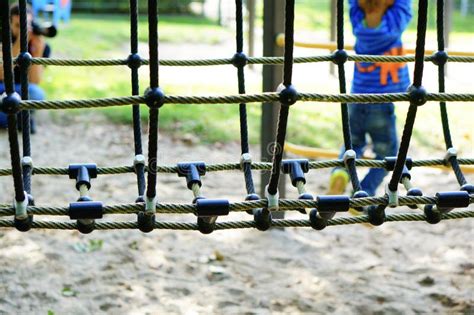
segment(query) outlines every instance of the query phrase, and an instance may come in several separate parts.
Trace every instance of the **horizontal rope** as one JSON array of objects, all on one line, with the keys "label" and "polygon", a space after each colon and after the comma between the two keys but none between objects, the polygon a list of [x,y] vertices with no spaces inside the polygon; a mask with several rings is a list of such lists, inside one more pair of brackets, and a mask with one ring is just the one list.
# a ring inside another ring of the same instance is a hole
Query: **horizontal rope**
[{"label": "horizontal rope", "polygon": [[[78,229],[75,222],[39,221],[34,221],[31,227],[41,229],[50,229],[73,230]],[[176,222],[166,222],[157,220],[155,223],[154,229],[190,230],[198,230],[198,226],[194,223]],[[95,230],[131,229],[138,229],[138,222],[95,222]],[[363,215],[356,217],[340,217],[328,220],[327,225],[331,226],[355,224],[366,223],[370,222],[368,216]],[[228,222],[216,222],[215,230],[239,229],[248,228],[256,228],[255,221],[230,221]],[[402,213],[400,214],[391,214],[386,217],[385,222],[414,221],[425,221],[426,217],[422,214],[408,213]],[[277,227],[310,227],[310,220],[272,220],[272,226]],[[474,211],[455,211],[443,215],[442,220],[470,218],[474,218]],[[14,220],[0,220],[0,227],[7,228],[14,227]]]},{"label": "horizontal rope", "polygon": [[[32,64],[48,66],[125,66],[129,63],[127,59],[69,59],[47,58],[32,58]],[[160,65],[165,66],[207,66],[228,65],[232,64],[232,58],[217,58],[215,59],[177,60],[160,60]],[[377,62],[381,63],[400,62],[415,62],[415,55],[399,56],[369,55],[356,55],[350,54],[347,61],[364,62]],[[248,64],[276,65],[283,64],[284,57],[248,57]],[[327,62],[333,60],[333,55],[324,55],[301,57],[295,57],[293,62],[297,64],[302,63]],[[453,62],[470,63],[474,62],[474,57],[470,56],[448,56],[448,62]],[[433,56],[425,56],[424,60],[431,62],[435,59]],[[149,65],[149,59],[141,59],[141,65]],[[0,58],[0,64],[3,62]],[[16,57],[14,61],[16,64]]]},{"label": "horizontal rope", "polygon": [[[294,211],[304,208],[318,208],[318,200],[279,199],[279,210]],[[171,204],[161,203],[157,203],[156,208],[156,213],[175,213],[180,214],[191,213],[195,213],[197,209],[195,204],[179,204],[175,203]],[[144,203],[133,203],[131,204],[121,204],[108,206],[104,206],[103,211],[104,214],[130,214],[137,213],[144,210]],[[47,215],[64,216],[68,215],[68,207],[32,206],[28,206],[28,213],[35,215]],[[246,201],[230,203],[229,211],[234,212],[248,211],[254,209],[267,207],[267,199],[261,199],[256,201]],[[432,196],[399,196],[399,206],[414,205],[437,204],[437,198]],[[384,196],[382,197],[350,198],[350,207],[361,207],[373,205],[388,205],[388,198]],[[14,207],[0,207],[0,216],[9,216],[14,215]],[[474,202],[474,195],[470,195],[470,204]]]},{"label": "horizontal rope", "polygon": [[[132,104],[145,103],[145,97],[141,96],[127,96],[119,97],[78,100],[35,101],[27,100],[21,101],[20,110],[32,109],[36,110],[47,109],[68,109],[119,106],[123,106]],[[164,104],[226,104],[249,103],[275,102],[279,101],[279,93],[272,92],[267,93],[214,96],[187,96],[169,95],[164,97]],[[328,94],[306,93],[298,93],[298,100],[303,102],[314,101],[318,102],[351,103],[380,103],[404,101],[409,101],[411,96],[407,93],[367,94]],[[474,94],[440,93],[427,93],[426,100],[431,101],[460,102],[470,102],[474,101]]]},{"label": "horizontal rope", "polygon": [[[99,175],[112,175],[134,173],[134,167],[130,166],[119,166],[115,167],[98,167],[97,171]],[[46,167],[34,167],[32,171],[32,175],[68,175],[68,168]],[[206,164],[206,172],[214,172],[234,170],[241,170],[241,163],[218,163],[216,164]],[[309,169],[320,169],[344,166],[344,160],[325,160],[323,161],[313,161],[309,162]],[[356,159],[356,166],[362,167],[381,168],[387,168],[387,163],[383,160]],[[445,159],[426,159],[422,160],[412,160],[412,167],[442,166],[446,165]],[[273,163],[267,162],[252,162],[250,165],[252,170],[266,171],[271,169]],[[169,173],[171,174],[178,173],[178,167],[171,165],[157,165],[157,173]],[[457,160],[459,165],[474,165],[474,158],[458,158]],[[0,176],[8,176],[12,174],[11,168],[0,168]],[[147,167],[144,171],[148,171]]]}]

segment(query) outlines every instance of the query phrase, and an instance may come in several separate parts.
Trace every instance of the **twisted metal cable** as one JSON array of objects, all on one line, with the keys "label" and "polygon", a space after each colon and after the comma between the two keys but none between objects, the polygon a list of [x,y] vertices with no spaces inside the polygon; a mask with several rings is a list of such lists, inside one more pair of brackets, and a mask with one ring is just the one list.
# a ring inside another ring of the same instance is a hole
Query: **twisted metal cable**
[{"label": "twisted metal cable", "polygon": [[[35,221],[32,225],[33,228],[42,229],[77,230],[77,223],[73,222],[41,221]],[[156,229],[189,230],[198,230],[198,225],[193,223],[156,221],[154,227]],[[126,229],[138,229],[138,222],[97,222],[93,228],[97,230]],[[229,221],[216,223],[215,230],[254,228],[256,227],[255,221]],[[385,222],[390,222],[425,221],[426,217],[422,214],[408,213],[402,213],[400,214],[391,214],[386,217]],[[357,224],[370,222],[368,216],[360,216],[356,217],[341,217],[328,220],[327,225],[331,226]],[[272,220],[272,226],[277,227],[311,227],[310,220]],[[442,220],[447,220],[469,218],[474,218],[474,211],[466,210],[468,211],[457,211],[443,214]],[[14,227],[14,220],[0,220],[0,228]]]},{"label": "twisted metal cable", "polygon": [[[124,66],[128,66],[128,59],[80,59],[38,58],[32,58],[32,64],[36,65],[53,66]],[[160,66],[177,66],[184,67],[232,65],[232,58],[216,58],[214,59],[166,59],[160,60]],[[397,56],[369,55],[362,55],[348,54],[348,61],[361,62],[377,62],[381,63],[400,62],[415,62],[415,55]],[[284,63],[284,57],[248,57],[248,64],[276,65]],[[333,60],[333,55],[324,55],[297,57],[294,58],[294,63],[305,63],[328,62]],[[474,56],[448,56],[448,62],[469,63],[474,63]],[[432,56],[425,56],[423,61],[433,62],[436,58]],[[141,58],[141,65],[149,65],[149,59]],[[14,58],[13,61],[16,65],[17,58]],[[0,65],[3,61],[0,57]]]},{"label": "twisted metal cable", "polygon": [[[119,166],[115,167],[98,167],[97,170],[98,175],[110,175],[134,173],[135,171],[133,166]],[[32,175],[53,175],[55,176],[68,175],[68,168],[50,167],[34,167]],[[241,163],[228,163],[206,164],[206,172],[217,172],[224,171],[241,170]],[[335,159],[333,160],[309,161],[309,169],[319,169],[330,168],[340,166],[344,166],[343,160]],[[443,159],[421,159],[412,161],[412,167],[446,166],[446,161]],[[376,160],[356,159],[356,166],[360,167],[381,168],[387,169],[388,165],[384,160]],[[159,165],[155,168],[157,173],[161,173],[178,174],[178,167],[170,165]],[[248,164],[252,170],[266,171],[271,169],[271,163],[267,162],[253,162]],[[474,165],[474,158],[457,158],[459,165]],[[0,168],[0,176],[8,176],[12,174],[11,168]]]},{"label": "twisted metal cable", "polygon": [[[42,110],[46,109],[55,110],[65,109],[122,106],[138,103],[145,103],[145,96],[125,96],[121,97],[75,100],[67,100],[21,101],[20,106],[22,110],[29,109]],[[193,96],[165,95],[164,100],[165,104],[224,104],[247,103],[275,102],[279,100],[279,93],[273,92],[264,92],[266,93],[231,95],[205,96]],[[315,102],[348,103],[376,103],[391,102],[410,101],[410,93],[364,94],[342,94],[334,95],[330,94],[308,93],[299,93],[297,101],[307,102],[311,101]],[[470,93],[427,93],[426,98],[427,101],[474,102],[474,94]]]},{"label": "twisted metal cable", "polygon": [[[156,203],[156,213],[195,214],[197,209],[196,204]],[[279,199],[279,209],[287,211],[297,211],[302,208],[318,208],[319,205],[317,200]],[[144,203],[132,203],[130,204],[121,204],[106,206],[103,209],[103,214],[133,214],[143,210]],[[29,214],[40,215],[68,216],[69,207],[34,206],[31,206],[27,208]],[[262,199],[255,201],[243,201],[230,203],[229,212],[239,212],[252,210],[258,208],[262,208],[267,207],[267,199]],[[435,196],[399,196],[399,206],[436,204],[439,199]],[[361,207],[373,205],[377,206],[381,205],[385,207],[388,203],[388,197],[385,196],[381,197],[350,198],[350,207]],[[0,206],[0,216],[9,216],[14,214],[14,209],[9,205]],[[470,204],[474,203],[474,195],[469,195],[470,200]]]}]

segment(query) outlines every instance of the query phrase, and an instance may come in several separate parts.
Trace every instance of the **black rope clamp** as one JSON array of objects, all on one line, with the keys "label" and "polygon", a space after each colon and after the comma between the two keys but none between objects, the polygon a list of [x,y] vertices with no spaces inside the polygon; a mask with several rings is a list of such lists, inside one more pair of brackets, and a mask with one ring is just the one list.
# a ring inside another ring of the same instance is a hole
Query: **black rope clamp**
[{"label": "black rope clamp", "polygon": [[205,217],[224,216],[229,214],[230,208],[230,204],[228,200],[222,199],[207,199],[204,198],[196,200],[196,213],[198,217]]},{"label": "black rope clamp", "polygon": [[[394,157],[385,157],[384,159],[385,165],[385,169],[388,171],[392,171],[394,170],[397,158],[396,156]],[[409,169],[407,170],[411,170],[412,166],[413,166],[413,162],[411,157],[406,157],[405,164],[405,166]]]},{"label": "black rope clamp", "polygon": [[446,51],[442,50],[443,51],[438,51],[432,55],[432,63],[438,66],[444,66],[448,61],[448,54]]},{"label": "black rope clamp", "polygon": [[24,192],[24,196],[25,196],[24,200],[20,201],[14,201],[14,207],[15,211],[14,222],[15,227],[18,231],[25,232],[30,230],[32,226],[33,220],[33,215],[27,213],[27,206],[34,206],[34,202],[33,197]]},{"label": "black rope clamp", "polygon": [[331,59],[332,62],[337,65],[343,65],[347,62],[348,58],[348,55],[346,51],[342,49],[341,50],[337,50],[332,54]]},{"label": "black rope clamp", "polygon": [[150,88],[150,87],[146,89],[144,97],[145,97],[145,101],[146,105],[150,108],[159,108],[163,106],[164,104],[165,95],[162,89],[158,87]]},{"label": "black rope clamp", "polygon": [[27,72],[32,63],[32,57],[30,53],[26,52],[21,52],[18,56],[16,60],[16,62],[22,72]]},{"label": "black rope clamp", "polygon": [[239,52],[235,53],[231,60],[232,64],[237,68],[242,68],[246,66],[248,62],[248,57],[242,52]]},{"label": "black rope clamp", "polygon": [[70,164],[68,168],[69,179],[76,179],[76,188],[79,192],[81,185],[85,185],[89,191],[91,185],[90,180],[97,177],[97,165],[92,163],[87,164]]},{"label": "black rope clamp", "polygon": [[419,86],[419,87],[413,85],[411,86],[410,86],[408,90],[410,102],[411,105],[421,106],[425,104],[427,100],[427,92],[423,86]]},{"label": "black rope clamp", "polygon": [[103,217],[103,206],[102,202],[94,202],[90,197],[86,196],[81,196],[77,201],[69,204],[68,214],[70,218],[77,220],[77,228],[81,233],[86,234],[90,233],[94,230],[95,226],[95,219],[99,219]]},{"label": "black rope clamp", "polygon": [[292,84],[287,86],[280,84],[277,89],[277,93],[279,93],[279,99],[280,103],[284,106],[290,106],[294,104],[298,101],[299,96],[297,91]]},{"label": "black rope clamp", "polygon": [[130,54],[127,59],[127,66],[131,69],[138,69],[142,64],[142,60],[139,54],[137,53],[133,53],[135,54]]},{"label": "black rope clamp", "polygon": [[460,189],[461,191],[465,191],[469,193],[470,194],[474,194],[474,185],[467,183],[463,185],[462,186]]},{"label": "black rope clamp", "polygon": [[403,180],[406,179],[411,180],[411,175],[407,167],[406,166],[405,164],[403,167],[402,173],[400,179],[399,183],[403,184]]},{"label": "black rope clamp", "polygon": [[1,97],[0,108],[0,112],[2,112],[8,115],[9,114],[15,114],[19,112],[20,108],[21,98],[19,94],[15,92],[9,94],[3,93]]},{"label": "black rope clamp", "polygon": [[309,163],[308,159],[293,159],[289,160],[283,160],[281,164],[281,169],[284,174],[289,174],[293,186],[296,187],[298,181],[306,183],[305,175],[303,175],[309,171]]},{"label": "black rope clamp", "polygon": [[[255,193],[251,193],[246,196],[245,201],[256,201],[260,200],[260,196],[259,195]],[[253,214],[254,212],[254,210],[247,210],[246,212],[249,214]],[[256,208],[255,210],[257,210]]]},{"label": "black rope clamp", "polygon": [[469,206],[470,202],[470,197],[468,192],[464,191],[453,191],[451,192],[440,192],[436,193],[437,202],[436,204],[438,208],[443,211],[449,211],[455,208],[464,208]]},{"label": "black rope clamp", "polygon": [[350,197],[343,195],[328,195],[326,196],[317,196],[316,201],[317,199],[317,208],[319,213],[345,212],[349,210],[350,204]]},{"label": "black rope clamp", "polygon": [[206,166],[205,162],[186,162],[182,163],[177,163],[177,172],[179,177],[186,177],[187,185],[188,189],[192,190],[193,184],[197,184],[201,188],[202,184],[200,177],[206,175]]},{"label": "black rope clamp", "polygon": [[90,219],[88,220],[97,219],[101,219],[103,216],[103,206],[102,202],[96,201],[92,201],[88,198],[81,197],[77,202],[70,203],[69,206],[68,214],[71,219],[79,220],[84,219]]},{"label": "black rope clamp", "polygon": [[[408,196],[419,197],[423,196],[423,193],[420,188],[414,187],[408,190],[406,195]],[[412,209],[417,209],[417,205],[407,205]]]}]

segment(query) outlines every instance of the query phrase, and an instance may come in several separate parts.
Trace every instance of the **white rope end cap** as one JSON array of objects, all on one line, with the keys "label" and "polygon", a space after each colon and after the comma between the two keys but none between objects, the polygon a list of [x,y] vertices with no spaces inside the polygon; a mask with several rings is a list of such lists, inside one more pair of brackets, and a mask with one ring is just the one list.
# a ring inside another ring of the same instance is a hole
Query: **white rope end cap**
[{"label": "white rope end cap", "polygon": [[388,206],[391,207],[395,207],[399,206],[398,190],[392,191],[390,189],[388,183],[385,187],[385,192],[388,197]]},{"label": "white rope end cap", "polygon": [[268,184],[265,188],[265,196],[267,199],[267,206],[268,210],[273,211],[277,211],[279,207],[279,192],[277,191],[275,195],[270,194],[268,191]]}]

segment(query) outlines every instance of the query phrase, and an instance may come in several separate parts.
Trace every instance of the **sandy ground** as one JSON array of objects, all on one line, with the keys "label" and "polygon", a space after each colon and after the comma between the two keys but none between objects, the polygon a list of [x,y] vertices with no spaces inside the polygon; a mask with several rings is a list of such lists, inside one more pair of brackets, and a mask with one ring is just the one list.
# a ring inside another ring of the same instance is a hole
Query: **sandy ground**
[{"label": "sandy ground", "polygon": [[[446,221],[434,226],[424,223],[388,223],[372,230],[361,226],[331,227],[319,232],[307,228],[276,230],[263,233],[255,230],[219,231],[207,236],[194,232],[156,231],[145,235],[138,231],[96,231],[87,236],[73,231],[34,231],[22,233],[9,229],[0,229],[0,314],[45,314],[49,311],[59,314],[246,314],[350,313],[373,314],[458,313],[474,313],[473,220]],[[33,149],[36,165],[64,166],[73,162],[97,162],[99,166],[130,165],[133,158],[131,129],[127,126],[115,126],[96,116],[50,116],[42,112],[39,116],[39,135],[33,136]],[[239,161],[239,144],[189,146],[179,140],[161,134],[159,163],[170,164],[191,159],[209,162]],[[136,196],[135,179],[130,175],[105,176],[93,181],[92,197],[108,204],[134,201]],[[38,204],[64,205],[78,197],[73,182],[63,177],[36,176],[33,189]],[[242,200],[245,195],[243,177],[239,172],[211,173],[204,178],[203,193],[209,197],[224,197],[234,201]],[[428,194],[459,188],[452,175],[438,170],[429,169],[413,171],[414,182]],[[193,198],[181,177],[159,174],[158,194],[161,201],[188,202]],[[328,171],[313,171],[308,175],[309,191],[316,193],[324,193]],[[9,202],[12,191],[10,178],[0,178],[1,203]],[[159,220],[172,219],[194,221],[192,216],[160,216]],[[4,149],[0,154],[0,167],[8,167],[8,153]],[[6,133],[0,134],[0,147],[7,148]],[[134,220],[134,216],[104,219]],[[289,187],[289,197],[295,197],[295,190]],[[242,214],[230,218],[252,218]],[[256,156],[257,148],[252,148]]]},{"label": "sandy ground", "polygon": [[[0,229],[0,314],[169,314],[352,314],[393,314],[474,313],[474,255],[472,244],[474,221],[468,219],[443,222],[434,226],[424,223],[388,223],[373,229],[357,226],[331,227],[319,232],[308,228],[273,230],[264,233],[254,230],[220,231],[206,236],[196,232],[157,231],[147,234],[136,231],[96,231],[89,235],[82,235],[74,231],[32,231],[24,234],[11,229]],[[131,165],[133,160],[132,134],[131,127],[113,125],[94,114],[78,116],[40,112],[38,116],[39,134],[33,137],[33,153],[35,166],[64,166],[76,162],[95,162],[100,166]],[[239,162],[239,143],[191,146],[180,140],[160,133],[159,163],[172,164],[182,161],[203,160],[209,163],[229,161]],[[91,196],[108,204],[134,202],[137,193],[134,175],[105,176],[93,181]],[[73,181],[63,177],[35,176],[33,183],[33,192],[38,205],[64,205],[78,198]],[[203,194],[211,198],[227,198],[233,201],[242,201],[245,195],[243,175],[239,172],[209,173],[204,179]],[[453,174],[432,169],[417,169],[412,172],[414,182],[429,196],[439,191],[458,190]],[[162,202],[191,202],[193,193],[185,189],[185,180],[174,175],[159,174],[158,195]],[[294,80],[329,92],[336,92],[338,81],[332,80],[328,89],[327,75],[311,75],[327,72],[327,66],[322,70],[311,65],[304,71],[297,67]],[[325,193],[329,170],[317,170],[308,174],[308,190],[315,194]],[[214,77],[221,83],[236,86],[235,69],[210,68],[206,73],[206,79]],[[229,42],[227,47],[211,49],[203,46],[192,47],[194,57],[228,57],[233,43]],[[189,46],[161,47],[162,58],[185,58],[189,56]],[[0,181],[0,203],[11,203],[12,179],[4,176]],[[0,167],[9,167],[6,133],[0,133]],[[181,82],[185,70],[163,69],[161,80]],[[160,216],[157,220],[179,220],[194,222],[194,216]],[[108,220],[135,220],[134,216],[108,216]],[[233,215],[229,219],[251,219],[250,215]],[[296,190],[287,186],[288,197],[296,197]],[[258,160],[258,148],[252,147],[254,159]],[[248,75],[247,82],[258,82],[258,78]],[[413,158],[429,158],[434,157],[414,154]],[[410,211],[405,208],[389,211]],[[291,214],[297,218],[304,218],[299,214]],[[310,85],[309,78],[317,80]],[[467,178],[472,184],[474,176]]]}]

